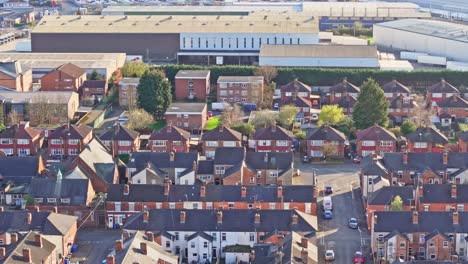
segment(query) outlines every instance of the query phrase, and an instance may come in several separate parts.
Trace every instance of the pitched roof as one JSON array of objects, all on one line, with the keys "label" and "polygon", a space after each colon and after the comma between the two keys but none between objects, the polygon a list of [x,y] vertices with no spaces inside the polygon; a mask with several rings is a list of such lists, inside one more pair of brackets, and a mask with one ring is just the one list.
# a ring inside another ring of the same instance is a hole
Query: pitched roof
[{"label": "pitched roof", "polygon": [[[170,186],[168,195],[164,195],[165,186],[152,184],[133,184],[129,185],[129,193],[125,196],[123,184],[109,185],[107,197],[107,201],[149,202],[179,202],[183,201],[226,202],[246,202],[250,203],[259,202],[276,202],[280,201],[287,202],[315,202],[314,191],[314,186],[310,185],[300,185],[282,186],[282,198],[278,197],[278,186],[251,186],[229,185],[208,185],[204,186],[205,190],[205,197],[200,196],[202,185],[172,185]],[[246,188],[246,197],[242,197],[242,189]]]},{"label": "pitched roof", "polygon": [[191,171],[193,170],[193,163],[197,161],[198,153],[194,152],[186,152],[188,153],[180,152],[175,152],[173,161],[170,160],[170,153],[164,152],[159,153],[157,152],[132,152],[130,160],[126,167],[132,168],[136,168],[137,173],[138,172],[148,167],[148,164],[152,165],[157,170],[173,168],[184,168]]},{"label": "pitched roof", "polygon": [[312,129],[309,134],[306,138],[306,140],[316,140],[335,141],[345,141],[347,140],[345,135],[341,132],[332,127],[327,125],[323,125],[323,126]]},{"label": "pitched roof", "polygon": [[241,141],[242,137],[242,134],[226,126],[222,125],[221,124],[218,128],[207,131],[202,134],[201,140],[204,141]]},{"label": "pitched roof", "polygon": [[311,101],[309,100],[304,99],[304,98],[299,96],[295,97],[291,96],[292,97],[287,97],[277,98],[273,100],[273,103],[278,103],[279,106],[292,105],[296,106],[297,107],[311,107]]},{"label": "pitched roof", "polygon": [[351,83],[347,81],[347,78],[343,78],[343,80],[339,83],[331,87],[330,86],[329,92],[332,93],[358,93],[360,92],[360,88]]},{"label": "pitched roof", "polygon": [[468,108],[468,101],[467,101],[459,96],[458,95],[454,95],[452,96],[444,99],[444,100],[437,102],[436,101],[437,106],[441,107],[442,108]]},{"label": "pitched roof", "polygon": [[434,230],[434,231],[429,234],[425,237],[425,240],[429,240],[435,237],[440,235],[441,236],[448,240],[451,239],[448,236],[441,232],[437,229]]},{"label": "pitched roof", "polygon": [[93,128],[85,125],[79,124],[81,125],[79,125],[66,124],[56,129],[51,133],[49,133],[48,138],[49,139],[76,139],[81,140],[88,136],[93,130]]},{"label": "pitched roof", "polygon": [[200,232],[196,232],[191,235],[187,237],[187,241],[189,241],[199,236],[205,239],[205,240],[212,241],[213,241],[213,237],[209,235],[204,232],[198,231]]},{"label": "pitched roof", "polygon": [[280,89],[281,93],[290,92],[306,92],[310,93],[312,89],[311,88],[310,86],[303,83],[296,79],[284,85],[280,86]]},{"label": "pitched roof", "polygon": [[414,202],[414,190],[412,186],[383,186],[382,188],[370,194],[368,201],[368,205],[390,205],[393,200],[396,196],[400,196],[403,200],[403,204],[409,206],[412,199]]},{"label": "pitched roof", "polygon": [[468,131],[462,131],[464,132],[460,132],[457,134],[457,138],[462,140],[463,141],[468,141]]},{"label": "pitched roof", "polygon": [[41,160],[38,156],[26,157],[4,157],[0,156],[0,176],[3,178],[3,182],[13,181],[16,184],[30,183],[33,177],[36,177],[40,173],[39,170],[42,165],[40,165]]},{"label": "pitched roof", "polygon": [[30,70],[30,68],[23,64],[22,64],[18,61],[11,61],[7,62],[0,62],[0,72],[2,72],[14,78],[15,78],[19,75],[24,73],[29,70]]},{"label": "pitched roof", "polygon": [[[52,204],[73,205],[85,205],[88,197],[88,188],[90,183],[89,179],[63,179],[59,180],[44,178],[34,178],[31,183],[31,188],[29,193],[32,197],[37,198],[44,198],[43,204],[47,204],[47,198],[58,198],[57,202]],[[59,199],[70,199],[70,203],[64,203]]]},{"label": "pitched roof", "polygon": [[447,137],[434,127],[428,127],[424,128],[419,128],[415,131],[411,133],[406,136],[409,141],[414,142],[424,142],[438,144],[445,144],[449,143]]},{"label": "pitched roof", "polygon": [[254,140],[292,140],[293,136],[291,131],[285,129],[279,126],[273,125],[275,126],[273,126],[257,129],[254,135]]},{"label": "pitched roof", "polygon": [[47,235],[63,235],[74,225],[76,225],[77,217],[68,215],[46,212],[30,212],[31,216],[31,221],[30,225],[27,221],[28,211],[7,211],[5,212],[0,212],[0,233],[7,232],[22,232],[32,230],[41,231],[42,234]]},{"label": "pitched roof", "polygon": [[61,91],[52,91],[30,92],[3,91],[0,91],[0,101],[5,101],[14,104],[34,103],[44,101],[45,98],[47,98],[49,103],[68,104],[72,97],[77,94],[75,92]]},{"label": "pitched roof", "polygon": [[387,169],[391,171],[408,170],[413,170],[418,172],[422,172],[429,168],[436,171],[440,170],[444,170],[448,168],[468,168],[468,152],[460,153],[454,153],[448,152],[448,160],[447,164],[443,164],[443,153],[407,153],[408,157],[408,162],[404,165],[403,158],[404,153],[385,153],[381,162]]},{"label": "pitched roof", "polygon": [[83,75],[84,74],[86,74],[85,70],[71,63],[67,63],[60,66],[55,70],[60,71],[75,78],[77,78]]},{"label": "pitched roof", "polygon": [[353,108],[357,101],[357,99],[353,96],[348,95],[346,96],[341,96],[339,100],[331,103],[336,104],[341,108],[348,109],[350,108]]},{"label": "pitched roof", "polygon": [[451,184],[427,184],[422,186],[423,194],[420,198],[420,202],[425,203],[468,203],[468,185],[461,184],[453,185],[456,189],[456,197],[452,198],[451,194],[452,186]]},{"label": "pitched roof", "polygon": [[455,87],[443,79],[441,81],[433,85],[427,89],[428,92],[435,93],[453,93],[460,94],[459,90]]},{"label": "pitched roof", "polygon": [[286,172],[293,168],[293,153],[265,152],[247,152],[245,161],[247,166],[248,167],[255,172],[262,170],[278,170],[278,176],[280,176]]},{"label": "pitched roof", "polygon": [[244,147],[220,147],[215,150],[214,163],[214,165],[235,165],[243,162],[246,152]]},{"label": "pitched roof", "polygon": [[[295,210],[252,210],[248,209],[232,210],[226,210],[222,211],[222,223],[218,224],[217,219],[218,210],[190,210],[158,209],[158,210],[148,210],[149,216],[148,223],[143,222],[143,211],[129,218],[124,225],[124,229],[131,230],[171,231],[186,231],[195,232],[199,231],[206,232],[212,231],[239,232],[255,232],[286,231],[315,232],[317,227],[317,221],[315,216],[305,214]],[[180,223],[179,217],[181,210],[186,213],[185,223]],[[261,218],[260,224],[255,224],[254,220],[255,214],[259,214]],[[297,215],[298,224],[291,224],[293,215]]]},{"label": "pitched roof", "polygon": [[95,138],[86,144],[81,153],[77,157],[82,161],[99,177],[108,183],[112,183],[114,178],[114,174],[116,167],[114,160],[110,152],[103,144],[99,139]]},{"label": "pitched roof", "polygon": [[357,141],[375,140],[376,141],[397,141],[397,139],[393,133],[378,125],[374,125],[374,126],[358,131],[356,137],[357,135]]},{"label": "pitched roof", "polygon": [[33,231],[29,231],[26,235],[17,245],[14,245],[14,249],[7,255],[4,263],[15,264],[25,263],[23,256],[23,249],[26,248],[30,249],[30,256],[31,258],[30,263],[43,263],[44,260],[48,258],[53,254],[56,249],[56,245],[45,238],[41,234],[42,243],[40,247],[35,241],[35,237],[37,233]]},{"label": "pitched roof", "polygon": [[0,138],[6,138],[15,139],[13,138],[20,139],[27,139],[31,140],[36,138],[40,136],[41,132],[40,130],[35,129],[31,127],[30,128],[28,124],[21,123],[23,124],[17,124],[9,127],[4,131],[0,133]]},{"label": "pitched roof", "polygon": [[89,88],[104,88],[104,91],[106,87],[107,81],[103,80],[86,80],[85,82],[84,80],[82,87]]},{"label": "pitched roof", "polygon": [[201,174],[210,175],[214,173],[214,160],[200,160],[198,163],[197,170],[196,174],[198,175]]},{"label": "pitched roof", "polygon": [[369,155],[367,156],[362,158],[360,163],[361,171],[364,175],[376,175],[383,176],[387,174],[389,174],[388,173],[387,169],[383,166],[383,164],[376,159],[374,159],[373,155]]},{"label": "pitched roof", "polygon": [[385,240],[388,240],[396,236],[399,236],[404,238],[407,239],[407,236],[406,236],[398,231],[399,230],[395,230],[391,232],[385,236],[384,237]]},{"label": "pitched roof", "polygon": [[118,124],[116,124],[101,134],[99,137],[102,140],[108,140],[129,141],[134,141],[140,134],[139,132],[131,130],[125,127]]},{"label": "pitched roof", "polygon": [[385,84],[381,86],[381,87],[385,94],[386,93],[405,93],[409,94],[410,93],[410,89],[396,80],[397,79],[393,79],[392,81]]},{"label": "pitched roof", "polygon": [[410,97],[408,103],[404,103],[403,96],[400,96],[393,98],[390,102],[389,108],[394,109],[409,108],[413,108],[416,104]]},{"label": "pitched roof", "polygon": [[190,133],[182,129],[172,125],[168,125],[158,130],[156,132],[156,130],[152,132],[149,138],[149,140],[160,140],[179,141],[188,141],[190,138]]},{"label": "pitched roof", "polygon": [[262,76],[219,76],[217,82],[217,83],[226,82],[246,83],[263,83],[264,81],[264,77]]}]

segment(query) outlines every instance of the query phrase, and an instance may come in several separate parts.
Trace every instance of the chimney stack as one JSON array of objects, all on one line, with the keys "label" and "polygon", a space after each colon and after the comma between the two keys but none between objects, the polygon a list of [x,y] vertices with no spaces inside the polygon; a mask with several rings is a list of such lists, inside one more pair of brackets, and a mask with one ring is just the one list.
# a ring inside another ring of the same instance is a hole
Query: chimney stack
[{"label": "chimney stack", "polygon": [[423,186],[419,186],[418,189],[419,194],[419,198],[423,197],[424,195],[424,190]]},{"label": "chimney stack", "polygon": [[109,256],[111,255],[107,256],[106,261],[107,264],[115,264],[115,257],[113,256]]},{"label": "chimney stack", "polygon": [[247,190],[245,186],[242,186],[241,189],[241,197],[244,198],[245,198],[247,194]]},{"label": "chimney stack", "polygon": [[304,247],[301,251],[301,257],[302,263],[307,264],[308,260],[308,252]]},{"label": "chimney stack", "polygon": [[218,211],[217,214],[217,222],[218,224],[222,224],[223,220],[223,213],[220,211]]},{"label": "chimney stack", "polygon": [[251,262],[255,260],[255,251],[253,250],[252,249],[249,255],[249,259]]},{"label": "chimney stack", "polygon": [[272,132],[276,132],[277,128],[276,125],[272,125],[271,130]]},{"label": "chimney stack", "polygon": [[124,241],[130,237],[130,235],[128,231],[126,230],[124,230],[122,234],[122,240]]},{"label": "chimney stack", "polygon": [[457,197],[457,185],[453,184],[451,186],[451,198],[456,199]]},{"label": "chimney stack", "polygon": [[413,210],[412,217],[412,223],[414,224],[418,224],[418,212],[414,211]]},{"label": "chimney stack", "polygon": [[260,214],[258,213],[256,213],[255,216],[255,221],[254,219],[255,223],[254,221],[255,224],[260,224],[261,218]]},{"label": "chimney stack", "polygon": [[4,247],[0,247],[0,260],[4,258],[6,255],[6,248]]},{"label": "chimney stack", "polygon": [[172,130],[172,124],[168,124],[166,128],[167,129],[167,133],[170,133]]},{"label": "chimney stack", "polygon": [[170,158],[170,160],[172,163],[175,159],[175,154],[172,150],[169,154]]},{"label": "chimney stack", "polygon": [[27,263],[32,263],[31,255],[31,251],[30,248],[25,248],[22,250],[23,256],[23,261]]},{"label": "chimney stack", "polygon": [[219,132],[221,132],[221,134],[224,130],[224,125],[220,125],[219,128]]},{"label": "chimney stack", "polygon": [[403,164],[406,164],[404,165],[408,164],[408,153],[409,152],[405,151],[403,153]]},{"label": "chimney stack", "polygon": [[308,248],[308,239],[306,237],[302,237],[301,240],[301,246],[304,248]]},{"label": "chimney stack", "polygon": [[443,153],[443,164],[446,165],[448,164],[448,153],[449,152],[445,151]]},{"label": "chimney stack", "polygon": [[148,210],[144,210],[143,213],[143,221],[144,223],[148,223],[149,221],[149,212]]},{"label": "chimney stack", "polygon": [[453,224],[458,225],[459,223],[459,214],[456,210],[455,213],[454,211],[452,215],[453,217]]},{"label": "chimney stack", "polygon": [[200,189],[200,197],[206,197],[206,186],[201,186]]},{"label": "chimney stack", "polygon": [[42,238],[40,234],[35,234],[35,243],[37,247],[42,248]]},{"label": "chimney stack", "polygon": [[4,207],[2,206],[0,206],[0,212],[4,212]]},{"label": "chimney stack", "polygon": [[56,206],[54,206],[53,211],[53,213],[58,213],[58,207]]},{"label": "chimney stack", "polygon": [[295,214],[293,214],[292,217],[292,224],[294,225],[298,224],[298,216]]},{"label": "chimney stack", "polygon": [[186,220],[186,212],[184,211],[180,211],[180,222],[181,224],[185,224]]},{"label": "chimney stack", "polygon": [[277,189],[277,197],[279,198],[283,198],[283,188],[282,186],[278,186]]},{"label": "chimney stack", "polygon": [[283,246],[284,242],[284,235],[280,234],[278,235],[277,236],[278,246],[281,246],[279,247]]},{"label": "chimney stack", "polygon": [[125,184],[123,190],[123,194],[125,195],[129,195],[129,188],[130,188],[128,184]]},{"label": "chimney stack", "polygon": [[141,242],[140,244],[140,248],[141,254],[146,255],[147,255],[147,246],[146,242]]},{"label": "chimney stack", "polygon": [[122,240],[116,240],[115,243],[115,250],[117,253],[122,251],[123,247],[123,243]]},{"label": "chimney stack", "polygon": [[35,206],[35,210],[36,212],[40,212],[40,207],[39,206]]},{"label": "chimney stack", "polygon": [[268,152],[265,152],[264,157],[264,162],[267,163],[268,163],[268,159],[269,157]]},{"label": "chimney stack", "polygon": [[154,242],[154,233],[150,231],[149,230],[146,234],[148,242],[149,241]]},{"label": "chimney stack", "polygon": [[171,182],[170,180],[165,182],[164,195],[167,196],[169,195]]},{"label": "chimney stack", "polygon": [[17,242],[18,240],[18,234],[16,233],[11,233],[10,237],[11,241],[11,244],[13,244]]},{"label": "chimney stack", "polygon": [[31,224],[32,220],[32,214],[28,212],[27,215],[26,219],[28,224]]}]

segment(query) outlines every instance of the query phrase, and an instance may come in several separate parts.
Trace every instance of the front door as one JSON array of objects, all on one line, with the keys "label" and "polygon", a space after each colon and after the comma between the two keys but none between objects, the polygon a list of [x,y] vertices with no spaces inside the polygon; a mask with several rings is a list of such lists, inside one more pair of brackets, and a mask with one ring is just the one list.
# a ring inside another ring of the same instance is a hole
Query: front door
[{"label": "front door", "polygon": [[114,220],[112,215],[109,215],[108,218],[108,224],[109,222],[108,226],[109,228],[113,228],[114,226],[113,227],[114,221],[112,220]]}]

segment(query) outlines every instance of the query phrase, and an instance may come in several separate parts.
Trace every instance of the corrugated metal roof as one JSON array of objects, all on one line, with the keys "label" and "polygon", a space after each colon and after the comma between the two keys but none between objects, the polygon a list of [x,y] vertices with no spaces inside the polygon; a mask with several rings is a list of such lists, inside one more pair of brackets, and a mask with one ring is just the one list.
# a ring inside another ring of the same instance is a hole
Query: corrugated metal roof
[{"label": "corrugated metal roof", "polygon": [[326,58],[377,58],[377,49],[375,46],[341,45],[262,45],[260,52],[260,57],[303,57]]}]

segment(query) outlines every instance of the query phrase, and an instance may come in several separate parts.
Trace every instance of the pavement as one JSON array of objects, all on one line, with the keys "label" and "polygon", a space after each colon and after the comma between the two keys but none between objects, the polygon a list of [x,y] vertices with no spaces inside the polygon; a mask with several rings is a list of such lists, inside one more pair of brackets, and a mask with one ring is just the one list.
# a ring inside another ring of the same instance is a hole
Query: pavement
[{"label": "pavement", "polygon": [[[313,174],[315,170],[317,177],[317,186],[319,191],[318,204],[318,217],[319,231],[317,236],[319,243],[319,263],[326,263],[323,257],[327,249],[333,249],[335,253],[335,260],[327,263],[346,264],[353,263],[353,256],[356,251],[360,250],[366,253],[366,263],[373,263],[370,259],[370,238],[368,230],[366,229],[364,209],[359,192],[359,180],[358,175],[359,165],[354,164],[349,161],[345,161],[345,164],[335,165],[320,165],[304,164],[299,159],[295,161],[295,167],[301,170],[301,176],[293,178],[293,184],[313,184]],[[323,190],[326,185],[333,185],[333,194],[331,194],[333,205],[333,219],[328,220],[323,219],[321,206],[323,199]],[[347,225],[347,220],[352,217],[358,219],[359,223],[359,229],[350,229]]]},{"label": "pavement", "polygon": [[76,263],[78,260],[80,264],[97,264],[101,263],[115,246],[115,241],[121,238],[121,230],[117,230],[111,229],[107,230],[101,229],[93,229],[84,228],[79,230],[77,237],[78,251],[72,254],[71,263]]}]

